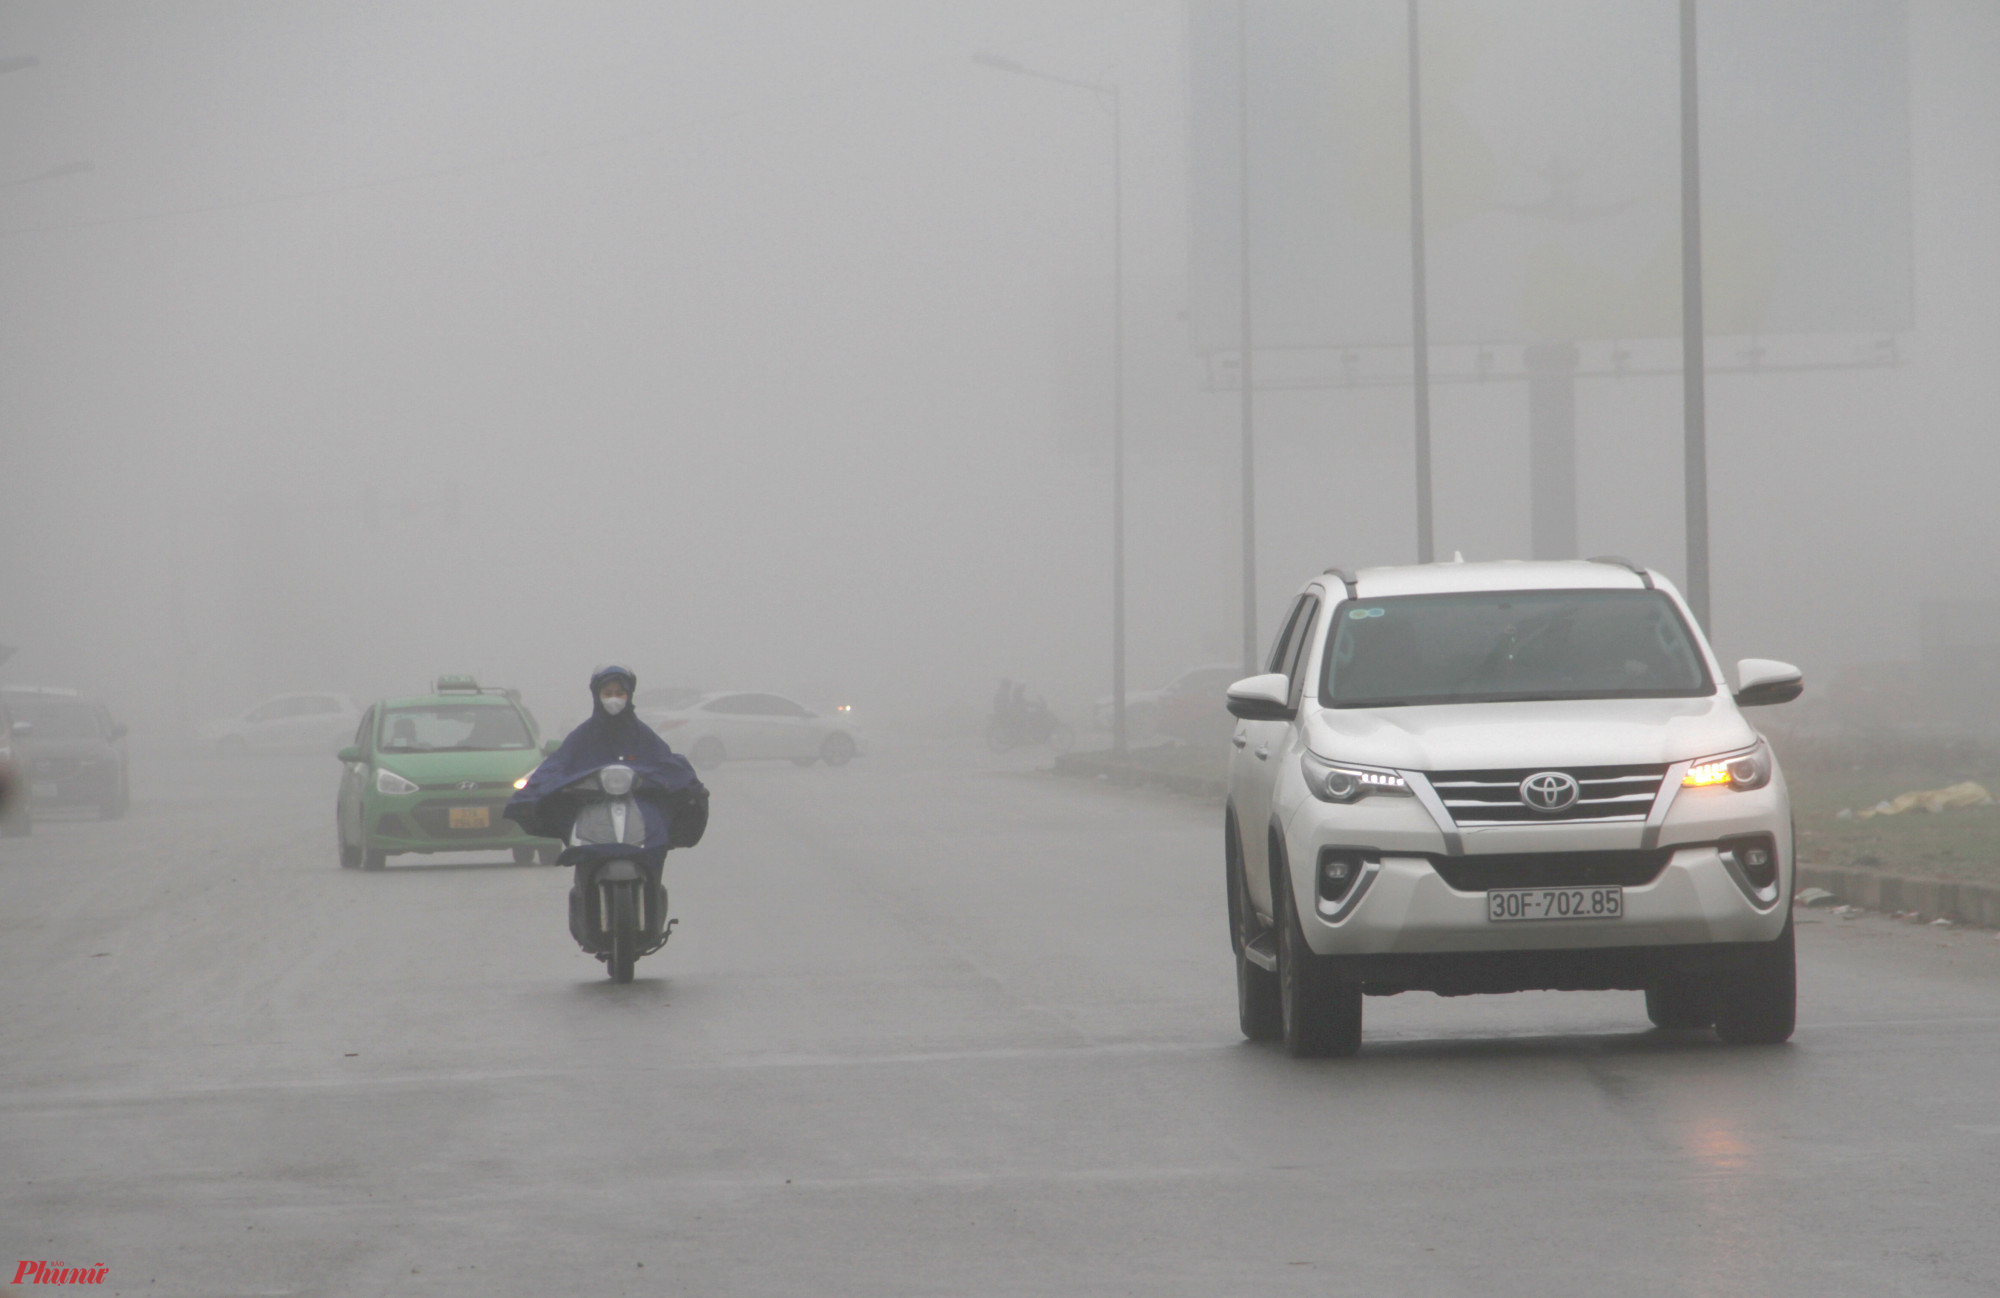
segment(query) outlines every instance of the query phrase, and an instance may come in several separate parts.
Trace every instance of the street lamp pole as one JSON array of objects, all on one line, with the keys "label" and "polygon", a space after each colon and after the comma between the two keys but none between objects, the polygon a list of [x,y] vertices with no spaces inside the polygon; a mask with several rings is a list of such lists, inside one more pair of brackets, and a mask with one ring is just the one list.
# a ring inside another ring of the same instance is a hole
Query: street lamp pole
[{"label": "street lamp pole", "polygon": [[1680,0],[1680,74],[1682,162],[1681,193],[1684,413],[1684,491],[1687,600],[1704,634],[1710,630],[1709,547],[1705,412],[1705,349],[1702,282],[1701,221],[1695,0]]},{"label": "street lamp pole", "polygon": [[1112,215],[1113,237],[1113,367],[1112,526],[1113,538],[1112,713],[1113,753],[1121,757],[1127,753],[1124,504],[1125,429],[1124,425],[1125,367],[1123,332],[1122,112],[1120,87],[1116,83],[1101,84],[1068,78],[1028,68],[1013,59],[985,53],[973,54],[973,61],[983,66],[1090,92],[1108,104],[1111,117],[1113,152]]}]

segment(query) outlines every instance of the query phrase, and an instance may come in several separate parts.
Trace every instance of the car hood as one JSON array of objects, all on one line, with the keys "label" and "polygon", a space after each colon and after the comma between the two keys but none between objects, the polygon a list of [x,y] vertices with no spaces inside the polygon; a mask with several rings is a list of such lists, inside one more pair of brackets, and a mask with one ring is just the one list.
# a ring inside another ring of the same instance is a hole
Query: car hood
[{"label": "car hood", "polygon": [[387,751],[377,754],[377,763],[420,784],[428,785],[470,780],[485,783],[512,782],[537,766],[542,757],[534,748],[480,751],[404,752]]},{"label": "car hood", "polygon": [[1333,760],[1424,771],[1669,763],[1723,753],[1751,745],[1758,737],[1725,694],[1704,698],[1541,701],[1439,705],[1373,709],[1317,709],[1305,725],[1307,744],[1314,752]]}]

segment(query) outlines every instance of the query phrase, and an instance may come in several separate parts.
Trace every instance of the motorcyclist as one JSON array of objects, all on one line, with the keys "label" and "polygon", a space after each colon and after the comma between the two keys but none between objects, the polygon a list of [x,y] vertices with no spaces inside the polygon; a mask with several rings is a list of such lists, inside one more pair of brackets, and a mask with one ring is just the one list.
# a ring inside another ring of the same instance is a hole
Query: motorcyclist
[{"label": "motorcyclist", "polygon": [[[592,713],[529,776],[524,786],[509,801],[503,814],[535,836],[567,839],[579,804],[562,790],[609,764],[628,765],[640,779],[633,790],[646,823],[643,848],[635,854],[622,848],[619,854],[635,861],[646,873],[649,887],[659,889],[664,857],[670,846],[692,846],[702,835],[708,816],[708,791],[689,764],[629,708],[637,674],[618,664],[600,667],[591,677]],[[585,847],[567,847],[557,861],[575,866],[572,928],[577,928],[575,907],[588,893],[604,854]]]}]

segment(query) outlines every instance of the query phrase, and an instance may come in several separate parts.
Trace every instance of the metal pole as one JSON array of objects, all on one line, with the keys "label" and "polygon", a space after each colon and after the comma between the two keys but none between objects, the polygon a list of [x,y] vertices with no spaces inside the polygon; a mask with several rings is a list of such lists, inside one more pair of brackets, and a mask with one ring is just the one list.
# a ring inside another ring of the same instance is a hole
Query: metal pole
[{"label": "metal pole", "polygon": [[1709,537],[1705,435],[1705,359],[1703,314],[1697,64],[1696,59],[1696,0],[1680,0],[1681,187],[1684,414],[1684,483],[1687,601],[1703,631],[1710,630]]},{"label": "metal pole", "polygon": [[1415,403],[1415,455],[1417,546],[1418,563],[1435,561],[1433,521],[1425,231],[1419,67],[1419,0],[1408,0],[1409,112],[1414,381]]},{"label": "metal pole", "polygon": [[1247,0],[1238,0],[1240,189],[1239,194],[1241,310],[1240,334],[1241,428],[1241,464],[1243,668],[1247,676],[1257,671],[1254,455],[1254,351],[1251,270],[1250,187]]},{"label": "metal pole", "polygon": [[1124,502],[1124,390],[1122,204],[1122,119],[1119,87],[1110,87],[1114,147],[1113,222],[1114,267],[1113,286],[1114,399],[1113,489],[1113,751],[1122,757],[1127,751],[1125,605]]}]

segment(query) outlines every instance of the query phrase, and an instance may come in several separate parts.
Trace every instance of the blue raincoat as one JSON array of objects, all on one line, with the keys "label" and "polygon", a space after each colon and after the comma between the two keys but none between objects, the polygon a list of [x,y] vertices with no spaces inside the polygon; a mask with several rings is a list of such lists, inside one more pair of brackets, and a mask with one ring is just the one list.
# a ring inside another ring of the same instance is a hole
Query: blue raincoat
[{"label": "blue raincoat", "polygon": [[[707,791],[685,758],[673,752],[663,739],[629,708],[615,717],[605,711],[598,694],[607,680],[623,677],[629,690],[637,681],[630,671],[616,666],[599,669],[591,678],[592,715],[569,734],[555,753],[546,758],[507,804],[503,814],[533,836],[567,839],[583,798],[562,790],[608,765],[624,764],[635,772],[634,796],[643,814],[646,831],[638,856],[655,864],[671,845],[691,845],[700,835],[707,818]],[[567,865],[608,851],[617,856],[634,856],[630,847],[598,845],[567,848],[560,859]]]}]

